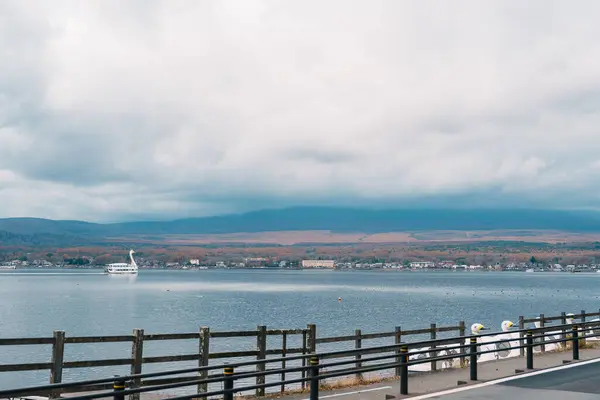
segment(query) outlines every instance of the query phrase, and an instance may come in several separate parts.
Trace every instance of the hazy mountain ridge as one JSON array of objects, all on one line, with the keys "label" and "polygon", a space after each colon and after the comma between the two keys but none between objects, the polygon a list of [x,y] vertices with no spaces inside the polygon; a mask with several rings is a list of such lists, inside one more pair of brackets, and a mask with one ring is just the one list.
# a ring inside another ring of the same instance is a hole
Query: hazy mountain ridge
[{"label": "hazy mountain ridge", "polygon": [[86,245],[92,242],[92,237],[88,236],[66,234],[46,233],[32,233],[28,234],[9,232],[0,230],[0,246],[6,245],[15,246],[63,246],[68,245],[73,246],[82,245]]},{"label": "hazy mountain ridge", "polygon": [[[168,221],[147,221],[101,224],[67,220],[53,220],[33,218],[12,218],[0,219],[0,231],[4,231],[1,242],[26,241],[28,236],[37,235],[35,242],[70,240],[77,238],[83,241],[87,239],[135,234],[216,234],[246,232],[320,230],[329,230],[335,232],[362,232],[366,233],[453,230],[484,230],[507,229],[555,230],[574,232],[600,232],[600,213],[584,211],[528,210],[448,210],[434,209],[406,210],[378,210],[325,207],[300,207],[276,210],[263,210],[240,214],[198,218],[191,218]],[[8,233],[19,236],[9,238]]]},{"label": "hazy mountain ridge", "polygon": [[54,220],[39,218],[33,218],[25,217],[23,218],[8,218],[0,219],[0,231],[9,232],[15,234],[20,234],[27,235],[39,233],[64,235],[62,234],[87,234],[94,233],[102,229],[103,224],[98,224],[81,221],[71,220]]}]

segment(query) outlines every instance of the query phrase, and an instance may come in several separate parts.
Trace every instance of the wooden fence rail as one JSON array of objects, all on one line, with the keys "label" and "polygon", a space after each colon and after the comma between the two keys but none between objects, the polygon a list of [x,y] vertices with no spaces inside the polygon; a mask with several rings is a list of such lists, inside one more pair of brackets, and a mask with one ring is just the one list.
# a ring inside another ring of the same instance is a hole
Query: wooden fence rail
[{"label": "wooden fence rail", "polygon": [[[267,360],[269,356],[283,357],[327,351],[322,346],[334,343],[349,343],[355,350],[366,347],[364,341],[391,338],[395,345],[406,341],[406,336],[429,335],[428,339],[436,339],[439,333],[456,333],[450,336],[458,339],[467,335],[464,321],[460,321],[456,326],[438,326],[432,322],[429,328],[404,330],[398,325],[393,331],[376,333],[364,333],[359,328],[351,335],[331,337],[317,337],[317,326],[311,323],[305,329],[269,329],[265,326],[258,326],[256,330],[224,332],[211,331],[209,327],[201,327],[197,333],[146,334],[143,329],[134,329],[132,335],[94,336],[79,336],[67,337],[64,331],[54,331],[53,337],[31,338],[0,338],[0,346],[52,345],[50,362],[30,363],[0,364],[0,372],[9,372],[49,370],[50,383],[62,383],[64,369],[116,366],[130,366],[131,375],[143,373],[143,366],[148,364],[195,361],[199,367],[208,366],[211,360],[251,357],[257,360]],[[96,360],[68,361],[64,359],[66,344],[97,344],[101,343],[131,343],[131,357]],[[170,340],[198,340],[198,352],[176,355],[144,356],[144,345],[152,342]],[[211,352],[211,343],[217,338],[245,338],[255,338],[255,350]],[[585,321],[595,317],[600,317],[600,312],[588,313],[582,310],[580,314],[570,315],[563,313],[559,316],[529,318],[519,317],[519,328],[524,330],[525,324],[538,322],[542,327],[553,322],[565,324],[568,317]],[[267,348],[268,337],[280,337],[281,348]],[[160,383],[176,383],[191,377],[160,378]],[[138,379],[133,382],[133,387],[156,384],[157,380],[143,382]],[[297,336],[300,340],[300,347],[289,347],[289,341],[292,336]],[[197,393],[207,392],[208,388],[206,384],[198,384]],[[200,371],[197,378],[205,379],[209,377],[208,371]],[[266,363],[259,363],[256,367],[256,371],[266,371]],[[356,367],[363,365],[360,355],[352,355],[356,360]],[[265,377],[261,375],[255,379],[257,384],[264,383]],[[265,395],[264,388],[255,390],[257,396]],[[286,361],[281,361],[281,368],[286,369]],[[394,370],[396,376],[400,375],[399,367]],[[435,371],[436,365],[433,361],[430,368]],[[460,356],[463,361],[465,354],[463,348]],[[286,389],[282,384],[280,389],[283,393]],[[140,395],[134,395],[132,399],[138,399]],[[546,351],[542,341],[541,350]],[[362,376],[357,374],[356,378],[361,380]],[[305,367],[305,359],[301,363]],[[281,380],[285,379],[284,372]]]}]

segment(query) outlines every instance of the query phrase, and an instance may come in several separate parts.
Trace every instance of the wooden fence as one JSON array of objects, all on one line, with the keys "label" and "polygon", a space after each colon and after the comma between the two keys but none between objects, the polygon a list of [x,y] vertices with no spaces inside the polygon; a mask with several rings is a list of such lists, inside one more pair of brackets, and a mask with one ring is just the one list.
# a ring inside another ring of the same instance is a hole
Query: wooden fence
[{"label": "wooden fence", "polygon": [[[201,327],[197,333],[146,334],[143,329],[134,329],[132,335],[102,336],[67,336],[64,331],[54,331],[53,337],[33,338],[0,338],[0,346],[19,346],[42,345],[51,346],[50,362],[0,364],[0,373],[30,371],[49,370],[49,383],[59,383],[63,381],[63,370],[69,369],[117,366],[129,366],[131,374],[141,374],[144,370],[144,365],[163,363],[184,362],[193,362],[200,367],[209,365],[209,360],[218,360],[248,358],[259,360],[268,360],[269,356],[284,357],[294,355],[328,351],[327,345],[334,343],[347,343],[348,350],[366,347],[364,341],[379,339],[391,344],[409,342],[406,337],[422,335],[415,341],[440,338],[438,333],[450,338],[456,337],[459,341],[467,334],[464,320],[453,326],[438,326],[432,323],[428,328],[405,330],[398,326],[393,331],[377,333],[364,333],[359,328],[351,335],[332,337],[317,337],[317,325],[311,324],[302,329],[269,329],[265,326],[258,326],[256,330],[227,332],[211,331],[209,327]],[[73,361],[65,360],[65,346],[75,344],[102,344],[119,342],[131,343],[131,356],[126,358],[114,358],[98,360],[83,360]],[[198,350],[187,354],[150,356],[144,355],[144,345],[153,342],[171,340],[196,340]],[[252,338],[256,340],[255,350],[247,351],[211,351],[213,343],[223,338]],[[560,316],[528,318],[519,317],[518,322],[519,329],[525,329],[525,324],[539,321],[542,327],[557,321],[566,325],[568,316],[564,311]],[[189,381],[190,375],[132,382],[134,387]],[[595,317],[600,317],[600,312],[588,313],[582,312],[570,317],[583,321]],[[267,338],[280,340],[280,347],[267,348]],[[299,338],[300,346],[296,347],[288,345],[292,337]],[[198,393],[206,392],[208,388],[206,384],[200,384],[197,388]],[[261,363],[256,366],[256,371],[266,371],[266,363]],[[355,358],[357,368],[362,365],[360,355],[350,355]],[[209,378],[208,372],[204,371],[197,374],[197,378]],[[266,392],[262,388],[256,390],[256,396],[263,396]],[[264,383],[265,376],[256,377],[256,384]],[[281,369],[286,369],[286,360],[281,362]],[[433,361],[430,369],[435,370],[437,364]],[[279,391],[284,392],[287,388],[282,385]],[[399,375],[397,368],[394,374]],[[284,372],[281,380],[285,379]],[[303,367],[306,360],[302,360]],[[543,342],[541,347],[544,352]]]}]

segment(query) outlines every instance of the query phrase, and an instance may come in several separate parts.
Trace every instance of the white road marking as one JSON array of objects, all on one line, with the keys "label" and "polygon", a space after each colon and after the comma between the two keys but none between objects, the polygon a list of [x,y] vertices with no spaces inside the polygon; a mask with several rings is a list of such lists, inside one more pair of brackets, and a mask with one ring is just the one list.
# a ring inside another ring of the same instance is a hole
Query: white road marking
[{"label": "white road marking", "polygon": [[[319,396],[319,399],[338,397],[349,395],[358,394],[362,393],[375,391],[387,389],[391,389],[393,387],[389,386],[385,386],[383,387],[379,387],[368,389],[342,393],[323,396]],[[308,398],[304,399],[302,400],[311,400]]]},{"label": "white road marking", "polygon": [[584,365],[600,362],[600,358],[591,360],[583,361],[541,370],[503,378],[469,386],[460,388],[451,389],[443,391],[408,398],[411,400],[418,400],[434,398],[444,395],[452,394],[474,389],[490,386],[501,383],[525,378],[551,372],[573,368]]}]

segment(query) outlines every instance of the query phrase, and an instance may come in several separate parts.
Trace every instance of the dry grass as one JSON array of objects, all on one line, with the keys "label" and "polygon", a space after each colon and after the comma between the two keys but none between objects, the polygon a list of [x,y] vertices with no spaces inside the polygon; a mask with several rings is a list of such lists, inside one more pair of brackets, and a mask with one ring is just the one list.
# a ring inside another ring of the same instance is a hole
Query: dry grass
[{"label": "dry grass", "polygon": [[397,377],[378,377],[373,377],[365,378],[349,377],[345,378],[336,380],[332,382],[323,382],[320,386],[321,389],[326,390],[331,390],[350,387],[354,387],[358,386],[375,384],[393,380],[397,379]]},{"label": "dry grass", "polygon": [[[600,342],[598,341],[586,341],[586,339],[579,339],[579,348],[582,349],[595,349],[600,348]],[[564,351],[571,350],[573,345],[571,341],[566,343],[560,347],[565,347],[565,348],[561,350]]]},{"label": "dry grass", "polygon": [[[331,390],[356,387],[375,384],[394,380],[398,377],[376,377],[360,378],[353,376],[334,380],[330,382],[322,382],[319,386],[319,390]],[[268,393],[263,397],[260,398],[275,399],[285,397],[290,395],[308,393],[309,391],[309,386],[308,385],[303,389],[290,389],[283,392],[273,393]],[[258,399],[258,397],[253,395],[238,395],[234,398],[241,400],[253,400]]]}]

